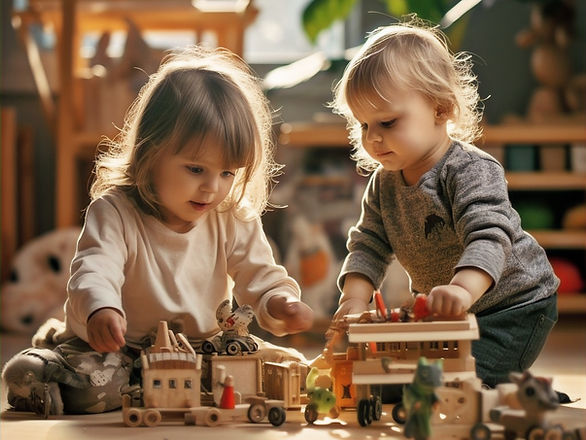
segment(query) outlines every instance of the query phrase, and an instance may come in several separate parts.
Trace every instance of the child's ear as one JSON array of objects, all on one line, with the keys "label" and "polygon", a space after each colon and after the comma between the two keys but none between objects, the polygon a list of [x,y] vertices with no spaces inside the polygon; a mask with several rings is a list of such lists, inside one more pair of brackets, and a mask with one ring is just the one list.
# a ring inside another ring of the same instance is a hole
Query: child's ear
[{"label": "child's ear", "polygon": [[453,111],[453,107],[451,104],[445,103],[438,104],[436,105],[435,112],[435,118],[437,123],[440,124],[447,122],[447,121],[452,115]]}]

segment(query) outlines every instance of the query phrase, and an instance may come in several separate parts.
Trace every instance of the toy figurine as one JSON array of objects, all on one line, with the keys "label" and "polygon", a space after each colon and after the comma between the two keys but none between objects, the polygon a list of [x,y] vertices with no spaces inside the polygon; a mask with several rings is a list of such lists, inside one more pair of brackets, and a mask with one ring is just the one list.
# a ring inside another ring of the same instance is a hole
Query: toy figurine
[{"label": "toy figurine", "polygon": [[431,426],[430,421],[433,408],[438,404],[439,399],[435,393],[435,389],[442,385],[442,361],[440,360],[430,364],[425,357],[421,357],[418,362],[412,383],[405,386],[403,392],[403,403],[406,413],[406,423],[404,429],[404,433],[405,437],[417,440],[427,440],[431,435]]},{"label": "toy figurine", "polygon": [[306,378],[306,384],[307,394],[310,399],[310,403],[306,406],[304,414],[306,421],[310,424],[316,421],[319,415],[327,414],[332,418],[337,418],[340,412],[336,406],[336,397],[330,388],[333,384],[329,376],[320,375],[319,371],[316,367],[312,367]]},{"label": "toy figurine", "polygon": [[52,351],[30,348],[22,352],[23,355],[18,362],[8,361],[4,367],[2,377],[5,383],[10,384],[10,388],[8,392],[8,401],[15,407],[24,411],[31,411],[46,418],[49,414],[62,415],[64,409],[58,384],[64,384],[74,388],[85,388],[90,386],[90,381],[88,377],[78,375],[66,366],[60,355]]},{"label": "toy figurine", "polygon": [[196,345],[196,350],[205,354],[210,354],[215,352],[220,354],[235,355],[243,353],[252,353],[258,351],[258,345],[255,341],[249,334],[248,327],[254,318],[254,313],[253,308],[249,305],[242,305],[232,312],[232,304],[230,300],[226,299],[218,307],[216,313],[216,318],[222,333]]},{"label": "toy figurine", "polygon": [[226,377],[223,386],[224,388],[222,394],[219,407],[225,409],[231,409],[235,408],[234,382],[233,377],[230,375]]},{"label": "toy figurine", "polygon": [[518,388],[516,394],[517,399],[522,409],[512,408],[508,406],[502,406],[494,408],[490,411],[490,417],[493,422],[503,425],[505,429],[504,436],[506,440],[514,439],[518,437],[527,438],[562,438],[563,430],[559,425],[552,425],[546,418],[546,413],[557,409],[559,405],[559,399],[551,384],[551,379],[533,376],[528,370],[521,374],[514,372],[510,374],[511,381],[517,384]]}]

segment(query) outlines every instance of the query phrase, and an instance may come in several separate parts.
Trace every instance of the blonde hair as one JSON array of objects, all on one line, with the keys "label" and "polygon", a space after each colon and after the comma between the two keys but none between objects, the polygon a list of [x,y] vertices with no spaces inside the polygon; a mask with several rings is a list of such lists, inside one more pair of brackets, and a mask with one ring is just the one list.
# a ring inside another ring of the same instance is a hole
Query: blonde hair
[{"label": "blonde hair", "polygon": [[156,73],[151,76],[128,111],[124,126],[116,138],[102,141],[109,148],[97,157],[95,168],[95,179],[90,190],[92,201],[114,187],[122,189],[146,212],[160,218],[161,214],[156,192],[151,180],[152,169],[165,150],[177,155],[188,145],[195,158],[201,148],[205,148],[207,139],[217,140],[224,148],[218,153],[228,168],[234,167],[238,169],[231,192],[219,206],[220,210],[235,209],[241,218],[248,218],[252,215],[260,215],[267,206],[271,183],[281,168],[274,162],[271,126],[271,111],[256,78],[243,60],[225,49],[210,50],[199,47],[191,47],[178,52],[171,52],[164,60]]},{"label": "blonde hair", "polygon": [[391,25],[379,28],[370,33],[366,42],[346,67],[341,79],[334,88],[334,99],[331,106],[335,112],[345,117],[348,124],[350,141],[354,147],[353,158],[361,170],[372,171],[380,165],[367,154],[362,145],[362,132],[360,124],[353,115],[352,108],[357,108],[367,102],[374,103],[381,100],[388,100],[387,91],[389,87],[418,92],[426,98],[438,109],[448,115],[448,135],[465,142],[472,142],[481,135],[480,121],[482,114],[477,88],[476,77],[473,73],[470,55],[463,53],[453,55],[449,49],[444,34],[438,29],[427,26],[420,20],[413,18],[408,22]]}]

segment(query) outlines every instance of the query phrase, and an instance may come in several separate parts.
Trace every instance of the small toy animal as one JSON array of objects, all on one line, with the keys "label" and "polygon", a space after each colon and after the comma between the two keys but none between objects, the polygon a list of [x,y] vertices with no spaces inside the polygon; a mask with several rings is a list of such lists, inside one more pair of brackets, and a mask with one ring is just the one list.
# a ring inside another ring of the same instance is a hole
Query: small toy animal
[{"label": "small toy animal", "polygon": [[441,360],[435,362],[430,364],[425,357],[421,357],[418,362],[412,383],[405,386],[403,390],[403,403],[406,413],[406,421],[404,429],[404,433],[405,437],[417,440],[427,440],[431,435],[431,430],[430,421],[433,409],[439,402],[439,398],[435,393],[435,389],[442,385],[442,369],[443,364]]},{"label": "small toy animal", "polygon": [[[505,406],[493,408],[489,413],[491,421],[503,425],[505,429],[504,436],[506,440],[514,439],[518,437],[527,438],[539,438],[540,434],[544,438],[561,438],[561,428],[550,423],[546,418],[546,413],[557,409],[559,405],[559,397],[552,387],[551,379],[533,376],[528,370],[521,374],[513,372],[509,376],[512,382],[516,383],[518,387],[516,394],[517,399],[522,409],[518,409]],[[559,437],[553,436],[559,433]]]},{"label": "small toy animal", "polygon": [[312,367],[306,378],[306,388],[310,403],[306,406],[304,416],[307,422],[311,424],[316,421],[319,415],[328,415],[333,418],[338,418],[339,412],[336,406],[336,399],[335,395],[330,388],[332,384],[331,380],[328,376],[320,375],[319,371],[316,367]]},{"label": "small toy animal", "polygon": [[226,299],[221,303],[216,312],[216,316],[219,327],[223,331],[235,331],[240,336],[246,336],[249,334],[248,327],[254,318],[254,313],[253,308],[249,305],[243,305],[232,312],[232,304],[230,300]]},{"label": "small toy animal", "polygon": [[26,411],[31,411],[46,418],[51,414],[56,415],[63,415],[64,409],[59,384],[63,384],[76,388],[85,388],[90,386],[89,378],[78,375],[73,371],[65,366],[63,359],[55,352],[44,349],[31,348],[23,351],[16,361],[14,357],[6,363],[2,372],[2,380],[6,385],[10,385],[7,396],[9,404],[19,410]]}]

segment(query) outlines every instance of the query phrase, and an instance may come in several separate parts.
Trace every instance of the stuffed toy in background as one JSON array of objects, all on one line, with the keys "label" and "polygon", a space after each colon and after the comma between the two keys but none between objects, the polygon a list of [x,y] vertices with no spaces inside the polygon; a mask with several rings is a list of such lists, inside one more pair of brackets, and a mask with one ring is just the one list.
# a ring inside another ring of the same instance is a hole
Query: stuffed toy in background
[{"label": "stuffed toy in background", "polygon": [[18,250],[12,262],[10,277],[1,287],[0,294],[0,325],[4,331],[20,333],[32,335],[44,322],[50,318],[63,319],[63,307],[66,297],[66,287],[69,276],[69,270],[80,231],[79,227],[74,227],[52,231],[42,235],[30,241]]},{"label": "stuffed toy in background", "polygon": [[312,223],[300,213],[292,219],[290,228],[291,234],[291,241],[284,260],[284,266],[292,277],[298,281],[302,292],[302,301],[312,308],[317,318],[329,317],[339,295],[336,284],[336,280],[342,263],[336,260],[329,238],[320,223]]}]

